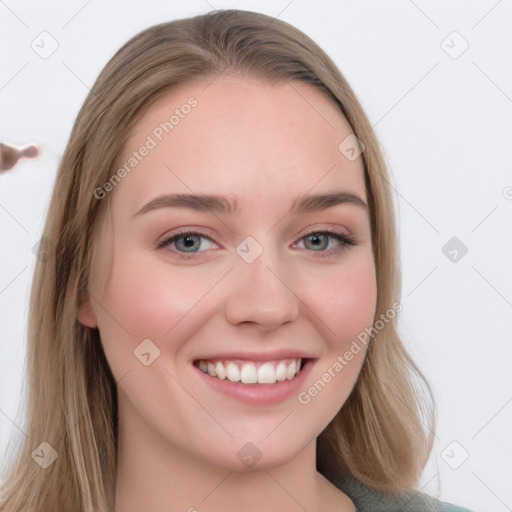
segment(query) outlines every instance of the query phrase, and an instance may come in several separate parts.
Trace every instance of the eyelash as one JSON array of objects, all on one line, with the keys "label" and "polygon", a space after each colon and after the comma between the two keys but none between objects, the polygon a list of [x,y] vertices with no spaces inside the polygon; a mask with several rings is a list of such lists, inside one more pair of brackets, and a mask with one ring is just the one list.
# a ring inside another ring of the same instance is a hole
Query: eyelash
[{"label": "eyelash", "polygon": [[[326,251],[316,251],[305,249],[314,253],[316,253],[314,257],[328,257],[339,253],[347,249],[348,247],[356,245],[354,240],[351,236],[333,231],[329,230],[314,230],[303,235],[299,240],[300,241],[312,235],[327,235],[341,242],[341,246],[337,248]],[[157,249],[162,249],[167,247],[168,245],[185,236],[199,236],[207,239],[213,242],[211,238],[201,232],[193,230],[184,230],[179,232],[175,233],[161,241],[157,245]],[[179,251],[174,253],[177,258],[181,260],[190,260],[196,258],[197,251],[193,253],[187,254]]]}]

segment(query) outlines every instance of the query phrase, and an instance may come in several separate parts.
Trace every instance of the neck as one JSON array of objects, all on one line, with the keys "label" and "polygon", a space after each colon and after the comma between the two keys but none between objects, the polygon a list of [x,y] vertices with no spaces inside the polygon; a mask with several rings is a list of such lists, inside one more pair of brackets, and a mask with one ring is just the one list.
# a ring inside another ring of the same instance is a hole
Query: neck
[{"label": "neck", "polygon": [[120,407],[120,424],[118,446],[118,462],[116,486],[116,512],[140,512],[141,510],[183,512],[225,512],[229,509],[239,512],[259,511],[274,512],[291,511],[316,511],[325,510],[354,511],[351,501],[316,471],[316,440],[312,441],[293,459],[281,465],[258,471],[254,469],[244,473],[231,470],[193,455],[157,436],[142,418],[132,415],[124,418]]}]

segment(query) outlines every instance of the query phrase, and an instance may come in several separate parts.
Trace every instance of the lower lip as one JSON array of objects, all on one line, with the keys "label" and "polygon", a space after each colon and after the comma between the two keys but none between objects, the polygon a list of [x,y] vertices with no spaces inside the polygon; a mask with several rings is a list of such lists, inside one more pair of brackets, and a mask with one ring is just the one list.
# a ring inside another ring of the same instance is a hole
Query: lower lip
[{"label": "lower lip", "polygon": [[275,405],[283,402],[293,396],[297,396],[305,381],[310,373],[315,361],[311,359],[307,360],[302,369],[293,379],[274,383],[275,384],[246,384],[224,380],[213,377],[194,366],[200,377],[211,389],[249,405],[260,406],[266,406]]}]

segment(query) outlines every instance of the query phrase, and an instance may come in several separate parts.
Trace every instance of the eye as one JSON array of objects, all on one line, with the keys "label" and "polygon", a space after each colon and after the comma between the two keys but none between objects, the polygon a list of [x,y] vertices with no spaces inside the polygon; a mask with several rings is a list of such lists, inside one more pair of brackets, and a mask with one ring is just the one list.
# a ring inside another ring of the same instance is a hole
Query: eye
[{"label": "eye", "polygon": [[[186,230],[173,234],[165,238],[157,244],[157,249],[170,248],[176,257],[183,260],[187,260],[198,257],[197,254],[213,248],[218,247],[212,239],[203,233],[192,230]],[[349,246],[355,245],[354,240],[348,235],[328,230],[322,230],[318,231],[312,231],[302,237],[293,247],[307,250],[315,254],[315,257],[331,256],[341,252]]]},{"label": "eye", "polygon": [[177,257],[184,259],[194,258],[193,253],[203,252],[205,250],[212,249],[215,244],[211,238],[200,232],[188,230],[176,233],[164,239],[156,245],[158,249],[166,247],[170,247],[176,254]]},{"label": "eye", "polygon": [[319,253],[318,256],[326,256],[335,254],[347,248],[347,246],[351,246],[355,245],[354,240],[349,236],[345,234],[327,230],[321,231],[312,231],[301,238],[299,242],[295,243],[293,247],[298,247],[302,244],[305,249],[310,251]]}]

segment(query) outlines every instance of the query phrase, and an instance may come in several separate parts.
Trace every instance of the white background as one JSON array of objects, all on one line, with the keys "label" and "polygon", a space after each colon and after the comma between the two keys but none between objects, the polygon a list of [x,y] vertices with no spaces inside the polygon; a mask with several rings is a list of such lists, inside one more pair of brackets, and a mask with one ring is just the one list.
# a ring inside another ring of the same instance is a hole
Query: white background
[{"label": "white background", "polygon": [[[403,271],[403,292],[400,331],[408,348],[433,385],[438,405],[438,425],[435,448],[422,480],[425,491],[480,512],[512,512],[512,271],[512,0],[453,1],[399,0],[386,1],[238,1],[144,1],[54,0],[45,2],[0,0],[0,141],[18,144],[36,142],[43,148],[41,157],[0,176],[0,351],[0,451],[4,450],[17,413],[22,380],[29,290],[35,259],[32,248],[38,242],[60,155],[63,151],[77,111],[102,67],[122,44],[142,29],[162,21],[204,13],[214,8],[238,8],[263,12],[294,24],[320,44],[334,60],[358,95],[380,139],[396,183]],[[455,236],[468,247],[468,252],[454,263],[441,250]],[[43,44],[51,49],[52,38],[59,44],[55,52],[45,60],[30,47]]]}]

